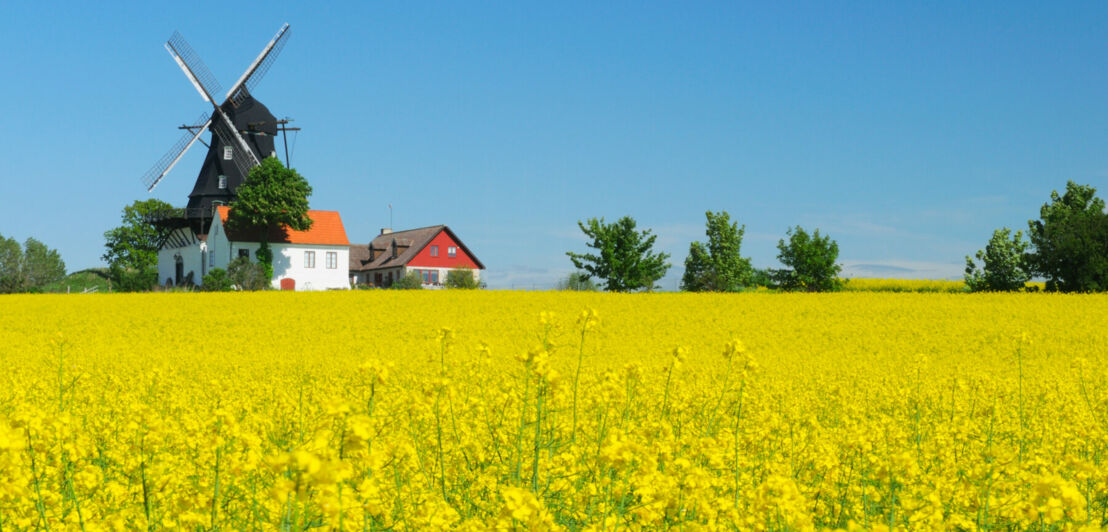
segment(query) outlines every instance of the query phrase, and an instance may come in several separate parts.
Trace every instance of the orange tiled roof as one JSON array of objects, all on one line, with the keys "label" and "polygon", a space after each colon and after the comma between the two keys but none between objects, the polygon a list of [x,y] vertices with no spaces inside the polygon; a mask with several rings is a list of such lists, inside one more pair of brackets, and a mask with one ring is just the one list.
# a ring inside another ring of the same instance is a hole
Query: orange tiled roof
[{"label": "orange tiled roof", "polygon": [[[307,231],[296,231],[285,227],[270,229],[267,240],[271,243],[306,244],[325,245],[337,245],[350,246],[339,213],[335,211],[310,210],[307,214],[313,221],[312,227]],[[241,242],[260,241],[260,231],[256,230],[227,232],[229,240]],[[227,206],[218,206],[217,211],[226,229],[226,223],[231,209]]]}]

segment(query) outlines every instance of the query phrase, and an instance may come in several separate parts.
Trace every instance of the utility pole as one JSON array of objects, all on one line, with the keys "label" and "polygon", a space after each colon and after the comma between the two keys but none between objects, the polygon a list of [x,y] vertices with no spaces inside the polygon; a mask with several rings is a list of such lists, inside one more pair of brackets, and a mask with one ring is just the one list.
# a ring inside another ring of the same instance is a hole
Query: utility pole
[{"label": "utility pole", "polygon": [[287,127],[287,124],[294,120],[287,117],[276,122],[278,125],[278,131],[282,132],[286,162],[285,164],[286,168],[291,168],[291,164],[289,158],[287,139],[287,131],[298,131],[302,128],[297,127],[293,128]]}]

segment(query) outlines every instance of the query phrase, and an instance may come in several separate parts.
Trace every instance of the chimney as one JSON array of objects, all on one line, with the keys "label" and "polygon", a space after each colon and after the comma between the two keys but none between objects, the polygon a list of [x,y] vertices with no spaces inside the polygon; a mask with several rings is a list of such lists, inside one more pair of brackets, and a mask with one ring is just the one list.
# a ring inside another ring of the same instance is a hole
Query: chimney
[{"label": "chimney", "polygon": [[368,246],[369,256],[369,260],[372,262],[375,258],[375,251],[372,245],[372,243],[371,242]]},{"label": "chimney", "polygon": [[392,229],[390,228],[381,228],[380,234],[383,235],[390,234],[392,233]]}]

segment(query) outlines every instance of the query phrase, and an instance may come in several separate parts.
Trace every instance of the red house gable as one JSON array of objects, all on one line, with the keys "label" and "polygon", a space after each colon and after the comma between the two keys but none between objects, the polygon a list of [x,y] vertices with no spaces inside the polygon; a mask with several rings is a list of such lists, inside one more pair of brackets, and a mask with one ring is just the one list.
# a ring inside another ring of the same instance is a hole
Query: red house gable
[{"label": "red house gable", "polygon": [[[481,269],[477,262],[451,235],[448,230],[444,228],[408,262],[407,266],[414,267],[458,268],[464,266],[474,269]],[[451,257],[449,251],[451,247],[455,248],[455,256]],[[437,251],[436,256],[431,255],[433,250]]]}]

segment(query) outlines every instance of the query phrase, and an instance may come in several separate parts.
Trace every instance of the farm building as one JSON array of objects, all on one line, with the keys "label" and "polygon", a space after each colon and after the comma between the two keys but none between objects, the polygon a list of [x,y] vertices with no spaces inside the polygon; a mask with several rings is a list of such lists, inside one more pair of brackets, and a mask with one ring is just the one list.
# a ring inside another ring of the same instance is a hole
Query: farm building
[{"label": "farm building", "polygon": [[[307,215],[314,221],[310,230],[297,231],[286,228],[272,229],[266,236],[273,254],[273,288],[293,290],[349,289],[350,277],[348,271],[350,247],[339,212],[311,210]],[[174,231],[158,253],[159,281],[168,286],[179,286],[183,284],[201,284],[201,278],[214,268],[226,269],[229,263],[236,258],[245,256],[255,260],[262,236],[260,231],[227,231],[226,224],[230,210],[228,206],[218,206],[207,234],[197,236],[191,227],[182,227]]]},{"label": "farm building", "polygon": [[478,281],[484,266],[447,225],[436,225],[428,227],[394,232],[389,229],[382,229],[380,234],[368,244],[355,244],[350,246],[349,273],[354,284],[387,287],[413,270],[420,276],[424,286],[428,288],[442,287],[450,270],[469,267]]}]

